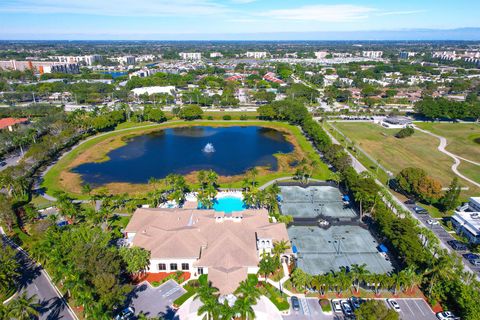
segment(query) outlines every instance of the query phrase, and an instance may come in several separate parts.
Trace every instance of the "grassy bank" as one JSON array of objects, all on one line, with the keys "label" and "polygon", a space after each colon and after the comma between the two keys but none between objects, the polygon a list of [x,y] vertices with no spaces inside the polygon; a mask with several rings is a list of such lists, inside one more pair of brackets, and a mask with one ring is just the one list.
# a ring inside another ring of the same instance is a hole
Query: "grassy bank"
[{"label": "grassy bank", "polygon": [[[328,167],[323,163],[311,144],[303,135],[299,128],[286,123],[261,121],[209,121],[201,120],[192,122],[176,121],[144,126],[126,125],[114,131],[96,136],[85,141],[64,156],[46,173],[42,186],[46,189],[47,193],[52,194],[56,191],[64,191],[77,198],[86,198],[81,193],[81,177],[69,171],[82,163],[108,161],[108,152],[125,145],[127,140],[131,137],[167,128],[191,126],[212,126],[217,127],[236,126],[264,126],[284,132],[288,141],[294,145],[295,149],[292,154],[282,155],[277,155],[280,169],[274,172],[261,169],[257,181],[260,185],[277,178],[293,175],[295,168],[290,168],[289,163],[293,160],[298,160],[305,158],[311,161],[315,160],[317,164],[313,172],[313,178],[320,179],[328,179],[330,175]],[[147,191],[151,188],[146,184],[115,183],[103,186],[113,193],[122,193],[139,194]],[[232,188],[241,186],[243,175],[232,177],[220,177],[219,181],[222,187]],[[194,173],[187,176],[187,181],[193,183],[195,178]]]}]

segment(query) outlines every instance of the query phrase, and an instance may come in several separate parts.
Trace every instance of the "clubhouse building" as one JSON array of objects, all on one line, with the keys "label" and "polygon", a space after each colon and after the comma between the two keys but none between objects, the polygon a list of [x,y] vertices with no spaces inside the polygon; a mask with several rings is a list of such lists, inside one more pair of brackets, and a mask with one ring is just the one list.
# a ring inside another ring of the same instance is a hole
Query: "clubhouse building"
[{"label": "clubhouse building", "polygon": [[[271,252],[276,241],[289,241],[287,230],[284,223],[270,223],[267,209],[249,209],[239,212],[226,213],[212,210],[185,209],[181,208],[168,209],[163,208],[138,208],[125,229],[125,235],[130,246],[136,246],[151,251],[149,273],[173,272],[180,271],[190,273],[194,278],[202,274],[208,274],[209,279],[222,295],[233,293],[241,281],[245,280],[248,274],[256,274],[259,270],[258,265],[262,254]],[[281,258],[289,261],[291,252],[289,249]]]}]

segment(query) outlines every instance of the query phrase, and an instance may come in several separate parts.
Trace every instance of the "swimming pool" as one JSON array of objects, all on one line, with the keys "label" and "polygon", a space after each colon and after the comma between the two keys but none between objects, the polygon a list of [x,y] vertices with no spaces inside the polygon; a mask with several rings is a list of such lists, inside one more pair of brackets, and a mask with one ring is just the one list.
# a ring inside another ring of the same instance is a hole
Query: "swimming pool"
[{"label": "swimming pool", "polygon": [[246,209],[246,206],[242,199],[238,197],[228,196],[224,197],[222,197],[215,200],[213,208],[215,211],[219,211],[227,213],[231,213],[235,211],[242,211]]}]

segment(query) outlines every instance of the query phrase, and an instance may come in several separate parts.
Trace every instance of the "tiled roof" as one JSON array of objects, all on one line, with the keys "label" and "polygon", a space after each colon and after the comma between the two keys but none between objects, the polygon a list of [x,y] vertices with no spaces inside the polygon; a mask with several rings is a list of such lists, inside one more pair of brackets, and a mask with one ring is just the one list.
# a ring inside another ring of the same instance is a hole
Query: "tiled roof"
[{"label": "tiled roof", "polygon": [[3,129],[16,124],[19,124],[28,122],[28,119],[26,118],[2,118],[4,119],[0,119],[0,129]]}]

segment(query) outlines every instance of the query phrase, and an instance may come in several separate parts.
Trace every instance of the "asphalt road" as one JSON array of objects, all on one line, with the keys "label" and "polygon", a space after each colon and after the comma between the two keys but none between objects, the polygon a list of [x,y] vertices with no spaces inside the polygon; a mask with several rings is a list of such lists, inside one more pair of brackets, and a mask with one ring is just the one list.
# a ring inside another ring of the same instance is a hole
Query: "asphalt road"
[{"label": "asphalt road", "polygon": [[129,295],[127,299],[127,305],[133,307],[136,315],[140,314],[142,312],[149,317],[157,317],[162,316],[162,319],[175,319],[175,311],[171,307],[174,300],[183,295],[186,291],[173,280],[169,280],[160,286],[155,288],[145,282],[143,282],[136,286],[134,290]]},{"label": "asphalt road", "polygon": [[[425,300],[421,299],[394,299],[399,304],[400,308],[400,319],[405,320],[433,320],[437,319],[434,313]],[[385,302],[388,306],[386,300]]]},{"label": "asphalt road", "polygon": [[314,298],[299,298],[300,306],[300,310],[296,311],[291,308],[289,316],[283,316],[283,320],[309,320],[313,319],[324,320],[331,320],[342,319],[331,314],[330,315],[323,313],[323,312],[319,304],[318,299]]},{"label": "asphalt road", "polygon": [[21,265],[21,274],[18,287],[20,293],[26,292],[29,297],[36,295],[38,302],[41,306],[39,320],[54,320],[58,319],[67,320],[75,320],[77,319],[67,306],[65,301],[57,291],[56,291],[42,267],[36,264],[24,251],[19,249],[12,241],[2,234],[2,247],[8,245],[18,250],[16,256]]}]

